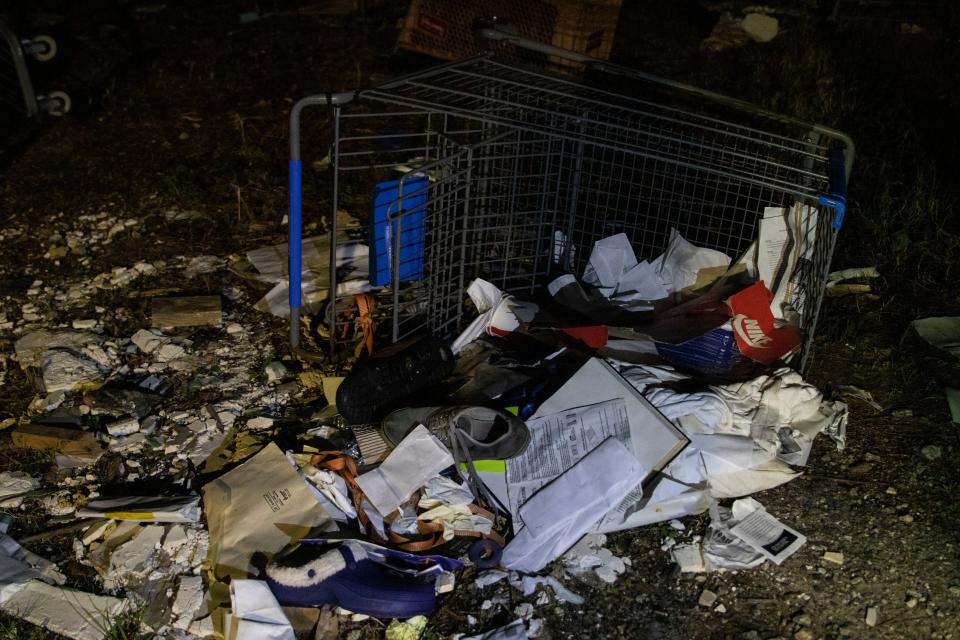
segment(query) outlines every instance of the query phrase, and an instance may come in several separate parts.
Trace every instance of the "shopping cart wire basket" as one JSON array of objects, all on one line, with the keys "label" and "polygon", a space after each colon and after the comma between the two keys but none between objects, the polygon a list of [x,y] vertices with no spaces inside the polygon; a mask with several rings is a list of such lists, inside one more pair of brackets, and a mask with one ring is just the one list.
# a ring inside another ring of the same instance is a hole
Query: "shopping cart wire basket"
[{"label": "shopping cart wire basket", "polygon": [[425,330],[450,337],[473,317],[464,289],[478,276],[509,292],[531,293],[561,271],[581,273],[595,241],[617,233],[626,233],[639,257],[651,259],[664,251],[674,228],[692,243],[739,257],[753,242],[765,207],[807,204],[819,213],[808,220],[814,250],[802,274],[801,324],[807,339],[795,365],[802,369],[810,350],[828,268],[845,209],[846,186],[854,158],[853,140],[837,130],[776,114],[751,104],[499,32],[486,35],[553,56],[566,54],[586,67],[583,79],[526,69],[487,54],[445,64],[354,92],[311,96],[300,100],[291,111],[290,209],[289,213],[291,344],[303,357],[314,357],[300,345],[302,206],[301,116],[306,107],[326,106],[331,119],[332,141],[320,151],[330,157],[330,299],[324,318],[332,352],[345,333],[339,325],[352,319],[336,309],[349,308],[354,291],[344,279],[337,215],[344,194],[372,193],[371,225],[381,224],[384,232],[370,240],[371,275],[384,287],[376,293],[380,318],[394,342]]}]

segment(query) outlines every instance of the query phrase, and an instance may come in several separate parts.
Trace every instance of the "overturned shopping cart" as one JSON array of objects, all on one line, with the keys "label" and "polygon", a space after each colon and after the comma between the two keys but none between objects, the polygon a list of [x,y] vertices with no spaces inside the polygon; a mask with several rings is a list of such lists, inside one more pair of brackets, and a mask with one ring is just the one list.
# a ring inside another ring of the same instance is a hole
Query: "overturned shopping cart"
[{"label": "overturned shopping cart", "polygon": [[[486,54],[433,68],[352,93],[311,96],[298,102],[291,114],[290,206],[291,343],[300,352],[302,215],[301,115],[306,107],[324,107],[333,139],[316,150],[329,158],[331,168],[320,177],[324,191],[311,197],[330,223],[329,284],[319,295],[328,299],[322,316],[330,349],[335,352],[349,322],[352,296],[362,290],[374,290],[381,328],[395,342],[423,330],[451,336],[475,315],[464,294],[466,286],[478,276],[509,292],[530,293],[563,271],[580,274],[596,240],[624,231],[639,257],[652,258],[665,250],[673,228],[696,245],[722,251],[735,258],[751,246],[765,208],[807,204],[804,228],[813,249],[797,276],[797,308],[807,341],[793,364],[802,367],[809,352],[831,256],[844,213],[846,184],[853,160],[853,141],[837,130],[771,113],[753,105],[572,53],[585,72],[579,78],[533,71]],[[360,194],[370,235],[362,240],[363,262],[358,260],[357,243],[337,227],[337,212]],[[565,52],[493,32],[492,36],[554,56]]]}]

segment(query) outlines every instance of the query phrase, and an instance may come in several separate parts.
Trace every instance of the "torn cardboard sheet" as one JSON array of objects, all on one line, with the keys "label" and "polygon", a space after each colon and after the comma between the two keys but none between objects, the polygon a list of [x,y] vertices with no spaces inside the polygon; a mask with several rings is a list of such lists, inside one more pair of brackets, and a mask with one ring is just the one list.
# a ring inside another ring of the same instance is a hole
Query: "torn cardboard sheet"
[{"label": "torn cardboard sheet", "polygon": [[267,561],[289,544],[309,536],[312,531],[332,532],[337,529],[336,523],[321,507],[302,478],[275,444],[271,443],[250,459],[203,487],[203,504],[210,534],[209,561],[215,575],[245,578],[249,575],[257,575],[260,569],[253,564],[255,555]]},{"label": "torn cardboard sheet", "polygon": [[39,450],[55,450],[57,465],[65,469],[77,468],[94,464],[103,455],[104,450],[92,433],[71,428],[29,424],[24,424],[11,431],[11,438],[14,446]]},{"label": "torn cardboard sheet", "polygon": [[80,352],[89,344],[98,344],[104,339],[97,334],[91,332],[57,331],[58,332],[39,330],[28,333],[15,342],[14,347],[16,357],[22,368],[40,366],[40,356],[45,352],[52,349],[65,349]]},{"label": "torn cardboard sheet", "polygon": [[[247,251],[246,257],[259,273],[256,277],[259,281],[276,285],[256,305],[257,309],[282,317],[289,317],[288,243]],[[304,304],[308,306],[318,304],[328,297],[330,282],[330,240],[326,235],[302,239],[302,277]],[[337,269],[337,295],[350,295],[373,290],[368,281],[369,269],[369,249],[366,243],[344,239],[338,242],[336,251]]]},{"label": "torn cardboard sheet", "polygon": [[37,580],[31,580],[8,599],[0,604],[0,611],[27,621],[74,640],[102,640],[119,615],[127,609],[127,601],[107,596],[99,596],[84,592],[46,584]]},{"label": "torn cardboard sheet", "polygon": [[538,571],[565,552],[606,514],[623,501],[627,495],[637,493],[646,471],[626,446],[616,438],[608,437],[569,468],[519,506],[519,514],[523,527],[503,551],[502,565],[507,568],[527,572]]},{"label": "torn cardboard sheet", "polygon": [[357,482],[370,502],[383,517],[387,516],[399,507],[417,489],[423,486],[428,480],[454,464],[453,457],[444,445],[423,426],[419,425],[405,437],[401,443],[391,452],[379,467],[357,477]]}]

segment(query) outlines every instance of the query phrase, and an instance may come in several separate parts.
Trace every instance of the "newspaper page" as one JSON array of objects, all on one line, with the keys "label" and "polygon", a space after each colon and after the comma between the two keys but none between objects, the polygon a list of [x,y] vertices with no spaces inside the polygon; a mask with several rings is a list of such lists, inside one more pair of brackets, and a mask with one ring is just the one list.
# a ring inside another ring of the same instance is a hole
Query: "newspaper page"
[{"label": "newspaper page", "polygon": [[806,543],[806,536],[783,524],[765,510],[761,508],[757,508],[730,529],[730,533],[746,542],[760,553],[770,560],[779,565]]},{"label": "newspaper page", "polygon": [[[521,455],[506,461],[506,470],[510,510],[516,522],[520,522],[519,507],[543,486],[566,471],[608,437],[615,437],[630,449],[630,427],[625,402],[619,398],[596,404],[572,409],[530,420],[527,424],[531,434],[531,442]],[[638,487],[625,501],[639,491]]]},{"label": "newspaper page", "polygon": [[759,244],[757,252],[757,264],[758,276],[773,294],[771,309],[776,318],[783,319],[792,311],[802,315],[804,298],[799,286],[813,254],[817,225],[817,209],[798,204],[790,208],[767,207],[759,224]]}]

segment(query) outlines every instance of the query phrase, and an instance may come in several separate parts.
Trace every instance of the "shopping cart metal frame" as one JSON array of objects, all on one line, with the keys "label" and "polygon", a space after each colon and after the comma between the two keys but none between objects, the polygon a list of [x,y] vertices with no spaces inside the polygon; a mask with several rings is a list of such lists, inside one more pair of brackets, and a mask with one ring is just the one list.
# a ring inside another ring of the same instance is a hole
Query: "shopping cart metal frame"
[{"label": "shopping cart metal frame", "polygon": [[56,116],[62,115],[70,110],[70,97],[61,91],[54,91],[47,94],[38,94],[35,90],[27,63],[28,57],[40,62],[47,62],[57,54],[57,43],[48,35],[39,35],[29,39],[19,37],[0,19],[0,98],[1,108],[8,112],[16,121],[4,123],[11,127],[9,132],[4,131],[5,139],[0,139],[0,156],[29,136],[38,124],[40,115],[44,113]]},{"label": "shopping cart metal frame", "polygon": [[[807,341],[794,364],[802,370],[809,355],[829,265],[846,206],[846,187],[853,164],[854,144],[849,136],[832,128],[787,117],[746,102],[486,28],[483,37],[550,56],[563,56],[602,77],[613,89],[501,63],[490,53],[404,76],[364,90],[306,97],[295,104],[290,115],[289,211],[290,345],[304,359],[325,359],[302,348],[300,339],[302,208],[301,118],[306,107],[328,107],[332,124],[330,250],[330,309],[326,315],[331,355],[338,342],[337,209],[348,175],[388,174],[396,165],[418,159],[400,179],[393,250],[393,283],[382,297],[394,342],[423,329],[448,335],[462,326],[470,314],[464,304],[464,288],[474,276],[483,275],[505,290],[530,292],[558,271],[579,272],[595,240],[626,229],[640,256],[664,250],[670,226],[680,226],[691,241],[738,256],[752,240],[764,206],[807,203],[821,212],[809,225],[816,249],[803,285],[807,289],[802,316]],[[424,189],[430,208],[422,282],[399,282],[404,185],[424,175],[431,177]],[[407,128],[376,131],[385,123]],[[674,105],[658,101],[661,93],[672,97]]]}]

